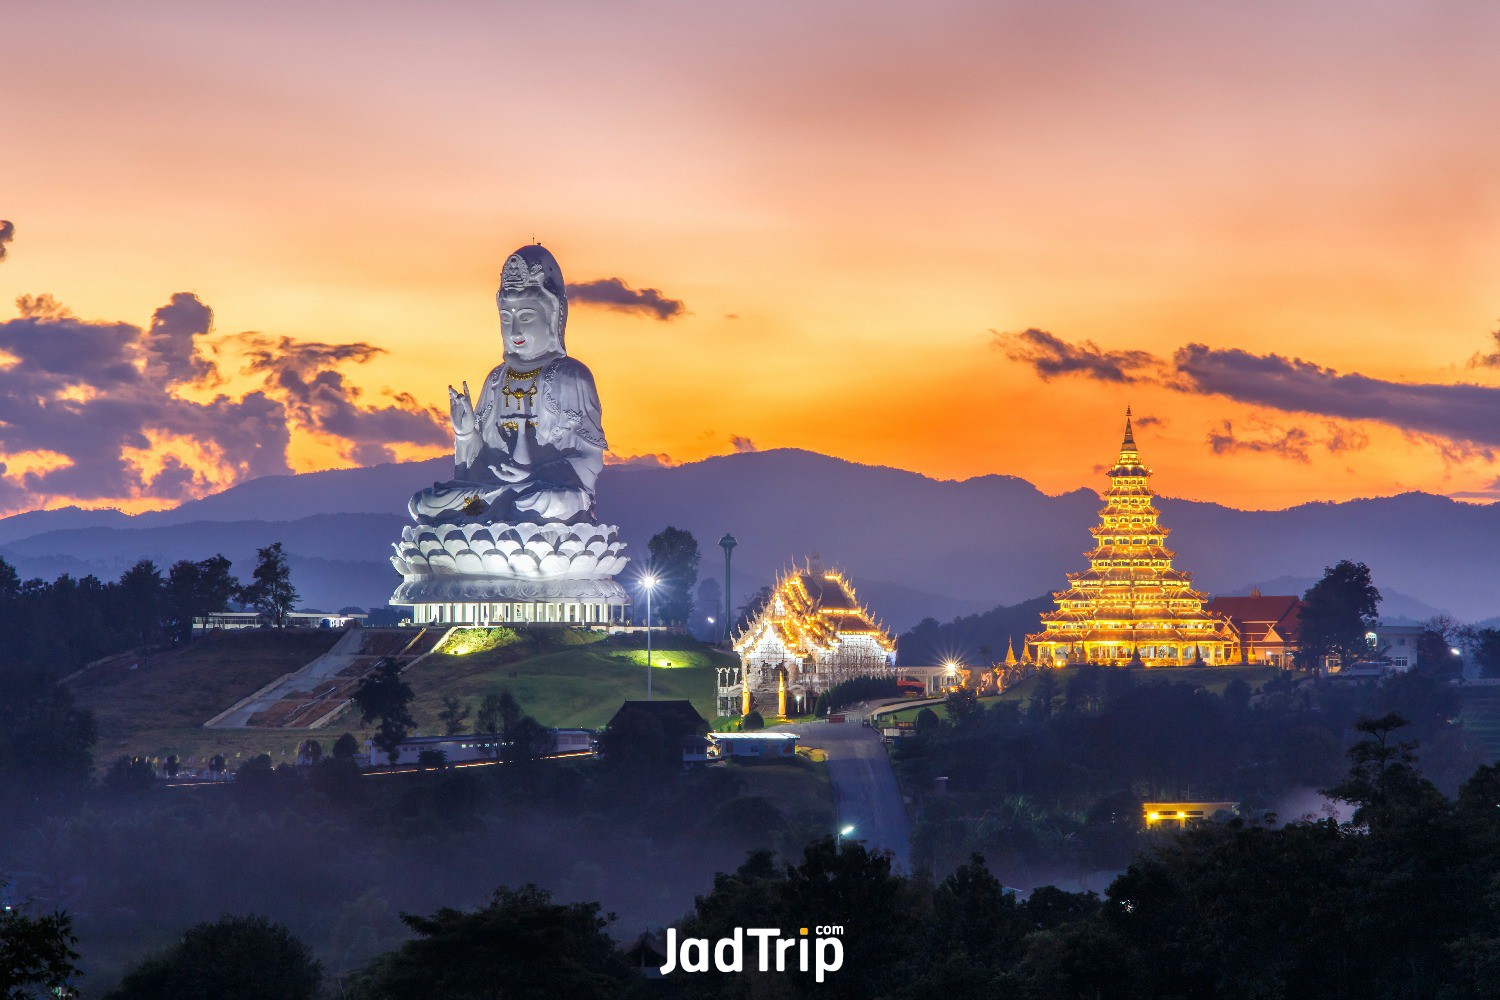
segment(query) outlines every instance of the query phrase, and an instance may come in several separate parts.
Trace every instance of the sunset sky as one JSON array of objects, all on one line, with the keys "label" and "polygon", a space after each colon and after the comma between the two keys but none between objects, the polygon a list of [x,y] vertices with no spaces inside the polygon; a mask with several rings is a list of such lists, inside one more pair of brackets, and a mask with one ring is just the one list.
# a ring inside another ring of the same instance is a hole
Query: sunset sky
[{"label": "sunset sky", "polygon": [[1102,485],[1127,405],[1146,418],[1137,436],[1159,492],[1256,509],[1417,489],[1480,501],[1500,494],[1500,5],[1487,2],[1143,2],[489,3],[256,3],[11,4],[0,16],[7,54],[0,95],[0,224],[0,513],[67,504],[160,508],[258,474],[438,455],[447,450],[446,385],[481,380],[501,354],[493,295],[505,255],[535,237],[556,253],[571,284],[615,280],[646,295],[576,303],[567,347],[596,373],[612,453],[681,463],[742,448],[798,447],[947,478],[1016,474],[1051,492]]}]

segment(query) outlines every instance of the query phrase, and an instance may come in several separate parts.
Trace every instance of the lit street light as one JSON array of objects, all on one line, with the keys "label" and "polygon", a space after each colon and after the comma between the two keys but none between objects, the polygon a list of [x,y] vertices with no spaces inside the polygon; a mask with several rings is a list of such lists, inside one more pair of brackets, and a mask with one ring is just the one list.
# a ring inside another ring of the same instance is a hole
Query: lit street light
[{"label": "lit street light", "polygon": [[853,825],[846,825],[838,831],[837,843],[840,847],[843,838],[853,833],[855,828]]},{"label": "lit street light", "polygon": [[646,589],[647,599],[647,645],[646,649],[647,655],[646,660],[647,682],[647,701],[652,701],[652,673],[651,629],[652,621],[651,601],[653,591],[657,581],[654,575],[648,574],[642,578],[642,582]]}]

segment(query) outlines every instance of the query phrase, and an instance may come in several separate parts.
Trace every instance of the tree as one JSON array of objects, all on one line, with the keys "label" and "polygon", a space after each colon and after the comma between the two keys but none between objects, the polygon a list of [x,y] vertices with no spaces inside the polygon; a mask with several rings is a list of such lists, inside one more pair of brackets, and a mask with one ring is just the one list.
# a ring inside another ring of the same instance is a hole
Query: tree
[{"label": "tree", "polygon": [[693,608],[692,588],[697,584],[700,555],[698,545],[693,535],[688,531],[669,526],[648,540],[651,570],[658,582],[653,597],[653,612],[667,624],[685,625],[691,616]]},{"label": "tree", "polygon": [[158,641],[161,631],[164,591],[162,574],[151,560],[139,560],[124,573],[115,587],[119,619],[134,644],[147,645]]},{"label": "tree", "polygon": [[354,984],[355,1000],[487,1000],[503,997],[507,1000],[548,1000],[560,996],[579,1000],[610,1000],[630,994],[635,975],[606,931],[612,917],[601,917],[598,903],[554,903],[550,894],[532,884],[519,889],[497,888],[488,905],[472,913],[445,908],[430,916],[401,915],[416,937],[375,961],[363,981]]},{"label": "tree", "polygon": [[173,564],[169,571],[165,592],[165,620],[170,633],[179,645],[192,641],[193,620],[227,609],[235,595],[241,592],[241,586],[230,572],[231,563],[224,555],[218,554],[197,562],[183,560]]},{"label": "tree", "polygon": [[1299,663],[1306,670],[1318,672],[1327,656],[1336,656],[1345,667],[1371,652],[1366,636],[1377,622],[1377,609],[1382,597],[1371,581],[1370,570],[1365,564],[1344,560],[1334,566],[1325,568],[1324,576],[1304,594],[1298,629]]},{"label": "tree", "polygon": [[1376,826],[1388,824],[1393,815],[1405,805],[1438,792],[1416,772],[1416,741],[1394,741],[1393,734],[1410,723],[1396,712],[1377,718],[1362,718],[1353,727],[1368,737],[1349,748],[1348,754],[1351,764],[1350,774],[1343,782],[1326,792],[1328,796],[1356,804],[1354,823]]},{"label": "tree", "polygon": [[401,678],[401,667],[394,659],[386,657],[378,661],[373,670],[362,678],[352,697],[352,701],[362,714],[362,724],[379,719],[379,724],[372,742],[387,755],[387,763],[396,764],[399,746],[416,724],[410,713],[413,691]]},{"label": "tree", "polygon": [[985,709],[979,701],[977,694],[972,688],[960,687],[948,694],[945,703],[949,719],[957,726],[962,727],[981,718]]},{"label": "tree", "polygon": [[505,760],[510,763],[524,764],[537,760],[552,750],[552,733],[534,718],[529,715],[523,715],[505,731],[502,743]]},{"label": "tree", "polygon": [[1058,685],[1052,669],[1042,669],[1038,676],[1031,696],[1028,701],[1026,714],[1029,721],[1045,723],[1052,717],[1058,695]]},{"label": "tree", "polygon": [[149,762],[139,757],[121,756],[111,766],[102,781],[103,789],[110,794],[125,797],[149,793],[155,786],[155,770]]},{"label": "tree", "polygon": [[188,930],[176,945],[136,966],[104,1000],[176,1000],[180,998],[213,998],[217,1000],[260,1000],[269,996],[287,1000],[315,1000],[322,978],[322,969],[307,946],[283,926],[259,916],[227,916],[216,922],[200,924]]},{"label": "tree", "polygon": [[438,714],[438,719],[443,725],[443,731],[445,736],[452,736],[460,734],[464,731],[465,724],[471,712],[471,708],[452,695],[446,695],[442,697],[443,708]]},{"label": "tree", "polygon": [[914,727],[917,732],[930,733],[941,727],[941,721],[938,715],[929,707],[924,707],[918,712],[914,722]]},{"label": "tree", "polygon": [[91,749],[96,738],[93,713],[75,707],[69,688],[46,677],[40,670],[16,668],[0,671],[0,816],[21,808],[21,804],[86,787],[93,768]]},{"label": "tree", "polygon": [[[0,998],[22,1000],[35,996],[33,988],[42,988],[50,995],[71,996],[70,982],[82,972],[75,964],[80,955],[72,949],[76,940],[69,915],[59,912],[30,917],[21,907],[6,906],[0,909]],[[7,883],[0,881],[0,889],[4,889]]]},{"label": "tree", "polygon": [[252,574],[252,581],[240,590],[240,600],[250,605],[273,622],[278,629],[285,627],[286,620],[299,596],[290,579],[290,567],[280,541],[257,551],[258,564]]},{"label": "tree", "polygon": [[1500,630],[1492,628],[1474,629],[1471,646],[1474,662],[1484,677],[1500,677]]},{"label": "tree", "polygon": [[764,729],[765,725],[764,720],[760,712],[753,710],[743,717],[741,725],[742,730],[747,732]]},{"label": "tree", "polygon": [[351,733],[345,732],[336,740],[332,749],[333,759],[349,761],[353,760],[359,749],[358,741]]},{"label": "tree", "polygon": [[507,689],[502,689],[498,694],[490,693],[482,700],[477,720],[478,728],[484,733],[502,734],[519,720],[523,713],[519,704],[512,693]]}]

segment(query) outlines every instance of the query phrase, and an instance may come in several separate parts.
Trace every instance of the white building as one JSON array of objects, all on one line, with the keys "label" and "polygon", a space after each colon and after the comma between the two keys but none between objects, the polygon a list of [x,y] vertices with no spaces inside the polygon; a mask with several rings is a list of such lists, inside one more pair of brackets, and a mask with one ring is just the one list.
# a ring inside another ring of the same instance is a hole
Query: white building
[{"label": "white building", "polygon": [[709,748],[708,759],[748,758],[763,759],[794,757],[799,733],[753,731],[749,732],[712,732],[708,734]]},{"label": "white building", "polygon": [[[447,765],[496,760],[499,755],[500,737],[494,734],[463,734],[452,736],[410,736],[398,747],[394,763],[398,765],[413,765],[418,763],[421,752],[429,750],[441,752]],[[592,753],[596,734],[590,729],[551,729],[552,745],[549,755],[556,756]],[[366,747],[369,753],[371,766],[389,766],[392,762],[386,753],[367,740]]]}]

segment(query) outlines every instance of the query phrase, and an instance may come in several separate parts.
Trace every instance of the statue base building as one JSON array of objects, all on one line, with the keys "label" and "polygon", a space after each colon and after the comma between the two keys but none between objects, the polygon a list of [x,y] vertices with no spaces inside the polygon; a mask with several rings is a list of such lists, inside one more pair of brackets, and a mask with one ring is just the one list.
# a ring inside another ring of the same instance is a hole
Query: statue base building
[{"label": "statue base building", "polygon": [[414,623],[447,625],[538,624],[606,625],[623,621],[631,601],[625,590],[610,577],[626,563],[616,527],[590,524],[569,525],[497,524],[408,525],[391,561],[403,578],[390,603],[412,607]]}]

